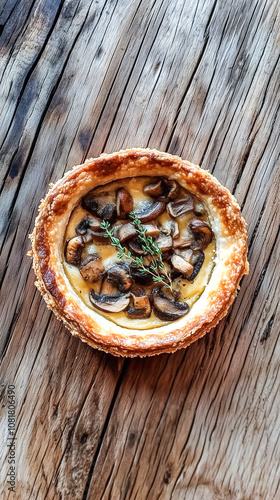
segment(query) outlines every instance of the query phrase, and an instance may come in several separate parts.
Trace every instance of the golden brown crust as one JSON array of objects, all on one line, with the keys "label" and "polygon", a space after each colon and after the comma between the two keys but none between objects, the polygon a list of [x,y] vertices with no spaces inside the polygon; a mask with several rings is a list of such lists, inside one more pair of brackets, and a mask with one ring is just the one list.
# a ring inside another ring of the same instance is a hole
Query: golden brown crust
[{"label": "golden brown crust", "polygon": [[[67,172],[63,178],[53,185],[40,207],[33,234],[31,235],[32,243],[33,266],[38,279],[37,286],[41,292],[48,306],[73,334],[90,345],[115,355],[128,356],[144,356],[176,351],[178,348],[185,347],[201,337],[219,322],[226,314],[236,295],[239,282],[243,275],[248,273],[246,226],[236,201],[227,189],[221,186],[217,180],[206,171],[188,162],[169,154],[147,149],[133,149],[111,154],[107,154],[95,159],[91,159]],[[200,298],[194,305],[188,315],[175,322],[159,328],[141,331],[124,328],[114,324],[86,306],[74,292],[65,274],[62,263],[63,244],[65,229],[72,211],[86,193],[95,187],[121,178],[136,177],[140,175],[155,176],[163,175],[178,181],[184,188],[201,198],[207,209],[209,218],[216,237],[216,264],[209,282]]]}]

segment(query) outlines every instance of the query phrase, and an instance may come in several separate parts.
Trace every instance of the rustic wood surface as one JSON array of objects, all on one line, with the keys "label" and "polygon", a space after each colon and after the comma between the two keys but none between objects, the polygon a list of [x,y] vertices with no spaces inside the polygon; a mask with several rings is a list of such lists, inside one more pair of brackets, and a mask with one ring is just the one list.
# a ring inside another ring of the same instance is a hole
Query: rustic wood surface
[{"label": "rustic wood surface", "polygon": [[[279,84],[280,9],[277,0],[137,0],[133,2],[122,0],[8,0],[0,5],[1,81],[1,328],[1,422],[0,479],[1,499],[147,500],[271,500],[280,498],[279,328]],[[46,307],[35,287],[31,261],[26,255],[31,246],[27,236],[32,230],[39,203],[50,183],[60,178],[65,171],[86,158],[127,147],[152,147],[179,155],[210,170],[236,196],[248,225],[250,274],[242,280],[241,289],[229,315],[209,334],[185,350],[148,359],[119,359],[94,350],[71,336]],[[15,492],[8,490],[8,385],[14,385],[16,401]]]}]

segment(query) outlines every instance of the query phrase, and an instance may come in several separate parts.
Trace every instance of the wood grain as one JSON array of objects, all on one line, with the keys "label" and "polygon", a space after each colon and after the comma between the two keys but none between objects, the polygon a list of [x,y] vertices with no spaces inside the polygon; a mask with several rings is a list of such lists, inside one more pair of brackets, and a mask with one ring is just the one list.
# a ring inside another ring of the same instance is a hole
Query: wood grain
[{"label": "wood grain", "polygon": [[[190,500],[277,500],[280,496],[278,465],[280,460],[279,354],[279,176],[279,84],[279,46],[280,16],[277,0],[213,0],[186,2],[182,0],[139,0],[132,2],[97,0],[9,0],[0,9],[1,129],[1,292],[1,373],[0,470],[1,498],[23,500],[35,499]],[[60,178],[65,171],[90,156],[136,146],[162,149],[186,158],[209,170],[235,194],[248,224],[250,275],[243,279],[240,292],[229,314],[214,331],[185,350],[149,359],[121,360],[91,349],[71,336],[46,308],[34,286],[34,275],[26,253],[30,247],[28,235],[32,230],[39,203],[50,183]],[[16,493],[8,492],[7,409],[7,387],[10,383],[16,386]]]}]

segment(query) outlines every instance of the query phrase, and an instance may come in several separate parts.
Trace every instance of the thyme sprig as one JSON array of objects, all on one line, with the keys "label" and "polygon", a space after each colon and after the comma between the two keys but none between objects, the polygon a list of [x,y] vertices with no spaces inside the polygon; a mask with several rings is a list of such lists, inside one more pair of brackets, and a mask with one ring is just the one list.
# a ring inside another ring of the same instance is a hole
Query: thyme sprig
[{"label": "thyme sprig", "polygon": [[123,258],[131,263],[131,265],[138,268],[143,275],[147,273],[153,276],[153,282],[160,284],[169,289],[173,293],[172,281],[170,276],[166,269],[162,259],[162,254],[161,250],[151,236],[146,236],[146,229],[141,222],[136,216],[134,212],[130,212],[129,216],[132,220],[132,224],[135,226],[142,249],[148,254],[154,257],[149,267],[146,267],[143,262],[143,257],[133,257],[131,252],[124,247],[122,245],[119,239],[114,236],[114,230],[108,221],[103,221],[100,225],[100,229],[104,230],[104,235],[110,240],[110,244],[118,249],[117,256],[120,260]]},{"label": "thyme sprig", "polygon": [[[136,229],[138,234],[138,238],[140,242],[142,249],[155,258],[151,262],[150,266],[157,276],[154,280],[155,283],[164,283],[164,286],[168,288],[173,292],[172,281],[170,274],[166,270],[165,266],[162,259],[162,252],[157,243],[153,240],[151,236],[146,236],[146,229],[143,225],[139,218],[138,219],[134,212],[130,212],[129,217],[131,218],[132,222]],[[164,279],[160,271],[164,271],[164,275],[167,280],[167,283]]]}]

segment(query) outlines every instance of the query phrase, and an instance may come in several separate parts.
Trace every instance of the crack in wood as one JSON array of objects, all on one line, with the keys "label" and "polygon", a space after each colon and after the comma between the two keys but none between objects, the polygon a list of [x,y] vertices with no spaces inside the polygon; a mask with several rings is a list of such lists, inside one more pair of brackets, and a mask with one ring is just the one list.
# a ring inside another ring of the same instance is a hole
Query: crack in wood
[{"label": "crack in wood", "polygon": [[88,476],[83,494],[82,500],[87,500],[88,494],[89,489],[93,474],[96,462],[98,458],[102,445],[109,423],[113,409],[115,405],[122,383],[127,372],[129,364],[129,360],[126,358],[124,361],[122,369],[118,379],[116,385],[114,392],[108,412],[104,423],[96,449],[92,462]]}]

